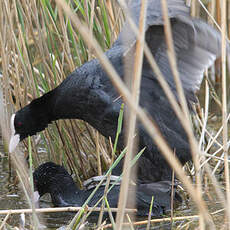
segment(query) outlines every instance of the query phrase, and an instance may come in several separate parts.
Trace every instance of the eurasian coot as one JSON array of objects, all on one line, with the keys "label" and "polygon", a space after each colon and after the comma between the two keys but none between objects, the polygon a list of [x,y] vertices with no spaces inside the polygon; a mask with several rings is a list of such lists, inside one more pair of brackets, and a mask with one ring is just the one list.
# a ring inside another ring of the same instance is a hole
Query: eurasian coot
[{"label": "eurasian coot", "polygon": [[[123,103],[122,98],[118,94],[98,60],[95,59],[84,64],[72,73],[56,88],[42,96],[36,99],[13,115],[11,120],[12,126],[12,136],[9,148],[11,152],[21,140],[38,132],[43,130],[53,121],[60,119],[68,119],[72,118],[81,119],[87,122],[95,128],[106,137],[110,137],[114,140],[117,128],[117,121],[121,105]],[[203,72],[213,63],[216,58],[220,56],[221,46],[221,38],[220,33],[206,23],[189,16],[189,8],[185,5],[184,0],[172,0],[168,2],[168,10],[172,28],[172,32],[177,61],[177,66],[188,104],[195,103],[196,99],[195,93],[199,89],[203,76]],[[146,58],[144,58],[143,63],[140,98],[140,104],[157,123],[162,134],[168,142],[169,146],[176,151],[176,154],[182,164],[191,159],[190,149],[186,134],[156,78]],[[148,0],[146,24],[146,41],[167,82],[175,95],[177,96],[175,85],[167,54],[167,47],[165,39],[161,7],[161,0]],[[164,158],[146,131],[141,123],[137,123],[139,134],[139,149],[146,148],[138,163],[138,178],[143,181],[152,181],[168,180],[171,176],[171,170]],[[128,58],[131,65],[125,67],[132,69],[135,47],[136,38],[128,23],[126,23],[114,45],[105,54],[119,75],[123,78],[125,73],[124,58]],[[138,24],[139,20],[140,4],[140,0],[133,0],[128,7],[131,13],[134,22]],[[123,130],[118,144],[119,148],[124,148],[124,133]]]},{"label": "eurasian coot", "polygon": [[[39,196],[42,196],[48,192],[51,196],[52,202],[55,206],[62,207],[73,206],[78,207],[82,206],[93,190],[93,188],[85,190],[81,190],[77,187],[72,178],[66,170],[65,168],[52,162],[46,162],[38,167],[33,174],[35,191],[39,192]],[[134,185],[130,185],[129,192],[129,197],[133,199],[133,196],[136,196],[136,200],[137,215],[142,216],[148,215],[152,197],[154,197],[152,212],[152,216],[160,216],[166,211],[170,209],[171,197],[171,185],[169,181],[163,181],[165,182],[160,182],[145,184],[140,184],[136,185],[136,195],[134,193]],[[109,204],[111,208],[117,207],[118,200],[119,196],[120,185],[115,185],[107,195],[107,199]],[[97,191],[93,197],[88,204],[88,206],[93,207],[96,203],[104,194],[105,186],[101,186]],[[174,199],[180,202],[181,200],[180,196],[174,191]]]}]

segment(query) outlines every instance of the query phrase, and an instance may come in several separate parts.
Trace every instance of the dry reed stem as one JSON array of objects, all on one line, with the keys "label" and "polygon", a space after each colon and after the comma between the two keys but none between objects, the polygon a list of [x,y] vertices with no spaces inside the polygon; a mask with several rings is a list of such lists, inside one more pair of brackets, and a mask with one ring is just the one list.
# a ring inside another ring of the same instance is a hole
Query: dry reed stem
[{"label": "dry reed stem", "polygon": [[[136,150],[134,140],[135,133],[136,127],[136,121],[137,115],[131,111],[126,112],[126,116],[129,116],[129,121],[128,121],[126,127],[128,127],[127,134],[128,137],[127,150],[125,157],[123,169],[123,176],[121,184],[119,199],[118,204],[118,212],[116,218],[116,229],[119,230],[121,229],[124,216],[124,212],[127,202],[127,197],[129,196],[128,191],[130,179],[130,175],[131,167],[129,167],[131,162],[133,153]],[[139,99],[141,79],[142,75],[141,76],[142,71],[143,55],[145,36],[145,24],[146,18],[147,0],[142,0],[141,5],[140,15],[139,22],[139,35],[137,39],[134,64],[133,77],[131,81],[132,83],[131,92],[131,96],[133,101],[137,106],[139,103]],[[133,200],[133,204],[129,204],[134,207],[135,198]],[[129,73],[128,77],[132,77]]]},{"label": "dry reed stem", "polygon": [[131,219],[129,215],[127,213],[126,215],[129,225],[130,229],[133,230],[134,230],[134,227]]},{"label": "dry reed stem", "polygon": [[151,216],[152,212],[152,208],[154,200],[154,199],[153,195],[152,197],[149,210],[148,216],[148,220],[146,228],[146,230],[150,230],[150,224],[151,218],[152,214]]},{"label": "dry reed stem", "polygon": [[[173,221],[189,220],[194,219],[194,220],[197,219],[197,221],[200,217],[200,215],[193,215],[189,216],[185,216],[177,217],[173,217]],[[152,224],[155,223],[170,222],[171,220],[171,218],[169,217],[165,218],[155,219],[150,220],[151,225]],[[145,221],[138,221],[133,223],[132,222],[133,226],[137,226],[146,225],[148,224],[148,220],[143,220]],[[221,209],[212,213],[210,214],[213,215],[214,215],[224,211],[226,209]],[[104,226],[104,229],[110,228],[112,227],[111,224],[108,224]],[[131,224],[129,223],[123,223],[122,227],[128,226]]]},{"label": "dry reed stem", "polygon": [[6,217],[4,219],[1,224],[0,229],[1,230],[3,229],[7,221],[10,216],[10,213],[7,213]]},{"label": "dry reed stem", "polygon": [[[95,14],[94,7],[95,9],[95,0],[92,0],[91,3],[91,13],[89,25],[90,36],[94,35],[93,34],[93,22]],[[92,57],[92,54],[91,47],[89,47],[89,59],[93,58]]]},{"label": "dry reed stem", "polygon": [[230,38],[230,1],[228,0],[227,7],[227,28],[228,38]]},{"label": "dry reed stem", "polygon": [[171,26],[168,14],[167,0],[161,0],[162,7],[162,11],[164,23],[164,27],[166,42],[168,49],[167,51],[169,59],[169,62],[173,75],[176,86],[177,91],[184,115],[188,121],[189,119],[189,113],[186,100],[180,78],[179,73],[177,68],[176,57],[173,41],[172,32]]},{"label": "dry reed stem", "polygon": [[221,187],[216,178],[213,174],[211,170],[209,165],[205,163],[204,168],[207,173],[207,174],[211,181],[214,188],[216,194],[221,203],[222,207],[226,210],[229,208],[227,204],[226,199],[223,192],[221,191],[220,187]]},{"label": "dry reed stem", "polygon": [[[37,213],[42,213],[59,212],[76,212],[82,209],[82,207],[61,207],[59,208],[37,208],[34,210]],[[26,213],[24,214],[30,213],[34,212],[33,211],[32,209],[17,209],[13,210],[0,210],[0,215],[17,214]],[[99,207],[87,207],[87,211],[89,211],[100,212],[101,208]],[[125,209],[125,212],[130,213],[134,213],[138,211],[135,209]],[[113,212],[117,212],[119,210],[116,208],[111,208],[109,209]],[[104,208],[104,211],[108,212],[109,211],[108,208]]]},{"label": "dry reed stem", "polygon": [[227,145],[228,139],[228,133],[227,112],[227,102],[226,81],[226,1],[222,1],[221,10],[221,26],[222,44],[221,49],[222,55],[221,57],[222,65],[222,113],[223,134],[223,150],[225,159],[224,163],[226,188],[227,206],[227,225],[229,230],[230,228],[230,190],[229,173],[228,152],[228,143]]},{"label": "dry reed stem", "polygon": [[101,162],[100,156],[99,143],[99,133],[100,132],[96,131],[96,148],[97,162],[97,169],[98,175],[102,175]]},{"label": "dry reed stem", "polygon": [[[203,143],[205,143],[205,139],[204,141],[205,135],[207,122],[208,118],[209,100],[209,90],[208,83],[209,82],[205,81],[205,110],[203,118],[203,124],[202,131],[200,137],[199,147],[198,147],[200,151],[203,151],[202,144]],[[200,163],[202,163],[204,159],[201,152],[201,154],[199,158],[198,154],[196,158],[197,161],[195,165],[197,182],[197,188],[198,192],[202,197],[202,186],[201,171],[201,167]],[[200,229],[205,229],[205,224],[203,218],[200,218],[199,221]],[[205,76],[207,72],[208,71],[205,71]],[[198,159],[200,158],[200,160]]]},{"label": "dry reed stem", "polygon": [[[97,226],[99,227],[101,224],[103,219],[103,215],[105,206],[105,200],[103,199],[102,201],[100,214],[99,214]],[[110,172],[106,180],[106,184],[104,190],[104,196],[105,198],[110,184],[110,182],[111,172]]]},{"label": "dry reed stem", "polygon": [[[175,187],[174,189],[175,177],[175,173],[173,169],[172,171],[172,177],[171,184],[172,182],[171,187],[171,199],[170,203],[171,201],[170,208],[171,208],[170,213],[171,217],[170,215],[171,219],[171,229],[172,227],[173,222],[174,206],[174,193]],[[176,153],[174,149],[174,157]]]},{"label": "dry reed stem", "polygon": [[205,109],[202,121],[202,130],[200,135],[199,148],[202,152],[203,151],[202,146],[205,142],[205,136],[206,130],[208,119],[209,103],[209,88],[207,80],[205,80]]}]

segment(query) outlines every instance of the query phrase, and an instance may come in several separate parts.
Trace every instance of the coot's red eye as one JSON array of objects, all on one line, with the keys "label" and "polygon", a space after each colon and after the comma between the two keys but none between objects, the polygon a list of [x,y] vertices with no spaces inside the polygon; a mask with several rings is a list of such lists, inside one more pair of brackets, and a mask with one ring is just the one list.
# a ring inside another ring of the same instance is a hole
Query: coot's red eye
[{"label": "coot's red eye", "polygon": [[18,122],[17,124],[18,126],[22,126],[22,122]]}]

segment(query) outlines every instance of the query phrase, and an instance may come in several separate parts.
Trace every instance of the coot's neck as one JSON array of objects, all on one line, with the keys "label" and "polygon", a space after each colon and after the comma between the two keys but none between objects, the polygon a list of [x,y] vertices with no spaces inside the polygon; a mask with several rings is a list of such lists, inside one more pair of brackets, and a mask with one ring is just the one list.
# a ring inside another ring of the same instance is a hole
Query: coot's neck
[{"label": "coot's neck", "polygon": [[86,88],[86,86],[82,88],[75,85],[74,88],[69,88],[65,86],[70,82],[68,78],[61,83],[58,87],[50,91],[42,96],[38,98],[33,100],[30,104],[21,110],[28,110],[32,112],[31,116],[36,120],[41,122],[38,123],[43,124],[44,122],[44,128],[53,121],[61,119],[84,119],[86,113],[87,115],[88,108],[90,105],[90,101],[89,101],[91,94],[90,90]]},{"label": "coot's neck", "polygon": [[41,97],[33,100],[32,102],[17,112],[15,116],[14,122],[16,134],[20,134],[20,140],[22,140],[28,136],[30,136],[34,135],[38,132],[44,130],[53,119],[53,108],[52,104],[54,103],[55,99],[55,91],[57,90],[52,90]]},{"label": "coot's neck", "polygon": [[[105,136],[108,137],[116,133],[117,122],[113,122],[118,120],[121,103],[121,99],[115,100],[118,96],[113,86],[104,72],[99,74],[95,73],[95,75],[88,73],[88,75],[82,75],[82,68],[86,68],[85,65],[75,71],[64,80],[61,85],[56,88],[56,95],[57,95],[53,110],[53,120],[64,119],[79,119],[83,120],[87,122],[95,128],[101,133]],[[94,66],[99,65],[98,61],[93,61]],[[87,65],[90,63],[85,64]]]},{"label": "coot's neck", "polygon": [[[53,109],[52,104],[55,103],[55,95],[56,89],[50,91],[42,96],[38,98],[33,100],[29,105],[29,109],[33,114],[33,116],[38,117],[43,117],[44,121],[50,123],[52,120],[53,122]],[[27,107],[26,105],[25,109]]]},{"label": "coot's neck", "polygon": [[84,202],[85,199],[84,192],[79,189],[73,180],[71,176],[65,169],[65,168],[52,162],[46,162],[38,167],[34,172],[33,175],[35,191],[38,191],[39,195],[42,196],[47,193],[51,195],[52,201],[55,206],[81,206]]}]

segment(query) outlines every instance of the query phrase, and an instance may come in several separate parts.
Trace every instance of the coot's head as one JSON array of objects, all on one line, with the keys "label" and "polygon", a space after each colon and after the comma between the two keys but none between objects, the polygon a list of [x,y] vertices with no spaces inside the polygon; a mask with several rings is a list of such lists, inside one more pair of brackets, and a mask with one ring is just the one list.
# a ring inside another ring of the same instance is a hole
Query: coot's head
[{"label": "coot's head", "polygon": [[66,170],[65,168],[52,162],[47,162],[43,164],[42,164],[34,171],[33,175],[35,191],[38,191],[40,196],[45,195],[43,194],[49,193],[53,191],[58,187],[63,187],[63,183],[65,187],[72,184],[75,186],[75,184],[72,178]]},{"label": "coot's head", "polygon": [[59,166],[52,162],[47,162],[37,167],[39,168],[36,168],[33,174],[34,188],[35,191],[38,191],[39,195],[39,196],[43,196],[44,194],[49,193],[52,188],[52,184],[53,186],[55,183],[56,177],[56,173],[58,173],[60,167],[61,168],[63,167]]},{"label": "coot's head", "polygon": [[33,174],[34,186],[34,191],[39,193],[39,198],[48,192],[51,196],[52,201],[55,206],[68,206],[77,205],[81,202],[80,191],[75,184],[71,176],[66,170],[65,168],[52,162],[46,162],[38,167],[34,172]]},{"label": "coot's head", "polygon": [[11,116],[11,137],[9,146],[9,150],[11,153],[15,149],[19,142],[26,138],[26,137],[34,135],[38,132],[39,132],[45,129],[51,121],[50,110],[51,109],[46,107],[48,106],[44,106],[44,99],[38,99],[33,100],[29,105],[28,105],[21,109]]}]

